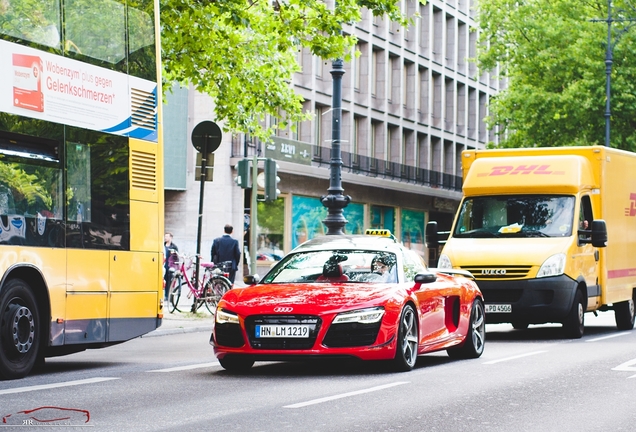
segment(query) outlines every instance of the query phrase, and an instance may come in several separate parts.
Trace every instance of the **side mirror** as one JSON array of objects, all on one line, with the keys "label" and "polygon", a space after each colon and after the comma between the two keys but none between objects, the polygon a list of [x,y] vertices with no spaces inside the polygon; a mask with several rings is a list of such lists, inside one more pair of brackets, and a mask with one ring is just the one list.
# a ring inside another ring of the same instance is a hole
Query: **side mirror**
[{"label": "side mirror", "polygon": [[436,248],[440,245],[438,236],[437,221],[429,221],[426,226],[425,237],[426,247],[431,248]]},{"label": "side mirror", "polygon": [[243,277],[243,280],[245,284],[249,285],[253,285],[257,284],[260,280],[260,276],[257,274],[253,274],[255,275],[248,275]]},{"label": "side mirror", "polygon": [[415,276],[414,280],[416,283],[420,283],[425,284],[435,282],[437,279],[437,275],[433,273],[420,273]]},{"label": "side mirror", "polygon": [[436,221],[429,221],[426,226],[425,236],[426,248],[437,248],[441,245],[445,244],[449,237],[451,232],[449,231],[438,231],[438,225]]},{"label": "side mirror", "polygon": [[600,220],[592,220],[592,227],[591,240],[592,246],[597,247],[606,247],[608,239],[606,223],[604,220],[598,219]]}]

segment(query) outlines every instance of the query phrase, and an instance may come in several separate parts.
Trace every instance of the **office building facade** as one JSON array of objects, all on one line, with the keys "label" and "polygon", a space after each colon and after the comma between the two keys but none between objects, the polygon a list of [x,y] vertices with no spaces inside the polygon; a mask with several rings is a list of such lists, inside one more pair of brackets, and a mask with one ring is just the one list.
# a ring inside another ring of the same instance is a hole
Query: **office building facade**
[{"label": "office building facade", "polygon": [[[367,228],[388,228],[401,241],[425,255],[424,232],[426,221],[437,220],[442,228],[449,227],[461,196],[461,152],[466,149],[483,148],[488,141],[496,141],[495,133],[486,128],[487,102],[503,85],[494,74],[480,73],[470,59],[476,56],[477,38],[472,0],[430,0],[425,5],[405,0],[401,5],[408,16],[419,16],[407,30],[364,10],[362,22],[344,29],[357,36],[356,55],[346,64],[342,84],[342,118],[341,125],[342,185],[351,202],[344,210],[346,233],[362,233]],[[328,212],[320,200],[329,187],[331,148],[332,63],[315,57],[301,49],[297,56],[303,70],[294,77],[293,86],[304,99],[304,108],[314,113],[313,119],[281,131],[267,143],[256,142],[243,134],[226,135],[214,156],[214,180],[205,185],[201,251],[207,256],[213,238],[222,234],[222,226],[229,222],[235,226],[235,237],[242,238],[249,221],[250,189],[242,189],[235,184],[235,166],[241,158],[274,158],[279,166],[280,198],[272,203],[259,202],[257,249],[260,275],[275,260],[305,240],[327,232],[322,221]],[[164,118],[166,137],[166,229],[174,233],[176,242],[195,252],[200,185],[195,179],[196,152],[189,141],[192,128],[201,121],[214,119],[213,105],[209,98],[190,89],[178,89],[168,97]]]}]

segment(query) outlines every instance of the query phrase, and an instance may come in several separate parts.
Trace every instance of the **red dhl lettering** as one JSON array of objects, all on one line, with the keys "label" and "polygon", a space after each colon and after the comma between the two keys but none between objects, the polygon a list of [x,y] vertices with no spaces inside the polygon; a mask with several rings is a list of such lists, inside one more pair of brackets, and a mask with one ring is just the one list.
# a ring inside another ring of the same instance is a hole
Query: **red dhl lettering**
[{"label": "red dhl lettering", "polygon": [[625,209],[625,216],[627,216],[631,217],[636,216],[636,193],[630,193],[630,206],[626,208]]},{"label": "red dhl lettering", "polygon": [[551,169],[549,164],[544,165],[523,165],[515,166],[511,165],[501,166],[496,166],[492,167],[490,173],[479,173],[477,177],[490,176],[517,175],[519,174],[524,175],[536,174],[534,175],[563,175],[565,171],[558,171]]}]

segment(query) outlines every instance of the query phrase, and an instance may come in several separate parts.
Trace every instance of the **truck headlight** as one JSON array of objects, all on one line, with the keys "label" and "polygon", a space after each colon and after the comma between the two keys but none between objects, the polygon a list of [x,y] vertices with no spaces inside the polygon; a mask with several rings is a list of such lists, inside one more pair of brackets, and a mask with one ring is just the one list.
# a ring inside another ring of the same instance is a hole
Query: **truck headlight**
[{"label": "truck headlight", "polygon": [[437,268],[438,268],[445,269],[443,268],[451,269],[453,268],[452,264],[449,258],[446,254],[440,254],[440,256],[438,260]]},{"label": "truck headlight", "polygon": [[541,266],[537,274],[537,278],[555,276],[563,274],[566,260],[566,255],[563,253],[553,255],[545,260]]}]

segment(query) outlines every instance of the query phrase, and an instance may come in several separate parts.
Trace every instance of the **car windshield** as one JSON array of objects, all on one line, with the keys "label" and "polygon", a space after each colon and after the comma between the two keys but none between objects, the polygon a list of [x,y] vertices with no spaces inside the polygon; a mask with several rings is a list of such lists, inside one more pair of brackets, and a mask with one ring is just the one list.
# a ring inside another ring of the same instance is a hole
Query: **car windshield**
[{"label": "car windshield", "polygon": [[466,198],[462,204],[453,235],[460,238],[489,238],[512,237],[566,237],[572,235],[572,229],[575,200],[573,196],[533,195],[524,196],[495,196]]},{"label": "car windshield", "polygon": [[397,271],[396,254],[383,251],[349,250],[329,250],[327,251],[319,251],[301,252],[289,255],[268,273],[262,281],[264,283],[295,283],[318,282],[372,283],[397,282]]}]

